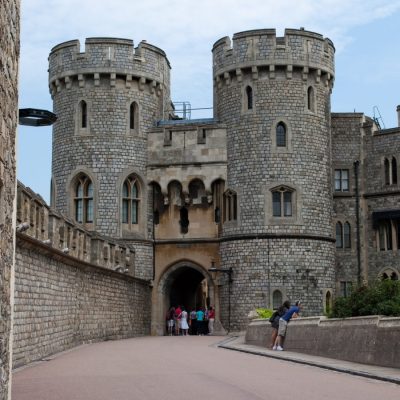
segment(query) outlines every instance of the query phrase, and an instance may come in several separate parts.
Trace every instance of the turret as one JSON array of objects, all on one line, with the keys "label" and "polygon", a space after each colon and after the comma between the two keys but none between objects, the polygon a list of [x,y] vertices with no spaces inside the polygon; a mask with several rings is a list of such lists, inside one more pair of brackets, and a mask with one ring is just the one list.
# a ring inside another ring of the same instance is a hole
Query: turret
[{"label": "turret", "polygon": [[[221,254],[222,268],[233,268],[238,298],[247,300],[238,305],[234,315],[246,315],[251,309],[261,305],[260,298],[265,306],[273,307],[286,298],[302,298],[306,304],[305,311],[308,315],[322,312],[325,292],[332,296],[334,285],[334,252],[331,216],[332,204],[331,185],[330,98],[334,77],[334,47],[331,41],[311,31],[286,29],[284,37],[276,37],[275,30],[268,29],[236,33],[232,40],[224,37],[215,43],[213,49],[214,105],[215,117],[227,126],[228,177]],[[252,285],[240,284],[251,279]],[[241,321],[235,329],[242,329]]]},{"label": "turret", "polygon": [[146,239],[147,235],[147,215],[146,198],[147,194],[145,176],[147,157],[147,130],[155,125],[156,121],[167,117],[170,105],[170,67],[168,59],[162,50],[143,41],[135,48],[132,40],[111,38],[88,38],[85,43],[85,50],[81,53],[79,40],[75,40],[59,44],[52,49],[49,59],[49,84],[54,104],[54,112],[59,116],[53,130],[52,195],[52,205],[89,229],[114,237]]}]

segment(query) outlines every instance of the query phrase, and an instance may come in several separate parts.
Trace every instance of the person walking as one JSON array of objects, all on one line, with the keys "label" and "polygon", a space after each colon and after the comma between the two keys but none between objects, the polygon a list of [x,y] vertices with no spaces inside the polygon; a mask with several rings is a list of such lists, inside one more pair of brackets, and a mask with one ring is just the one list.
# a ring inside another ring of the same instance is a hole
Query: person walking
[{"label": "person walking", "polygon": [[182,310],[181,309],[179,304],[175,310],[174,318],[175,328],[175,335],[179,336],[180,332],[180,319]]},{"label": "person walking", "polygon": [[273,349],[278,333],[279,323],[280,318],[289,310],[290,306],[290,302],[287,300],[274,312],[269,321],[271,322],[272,331],[271,336],[271,343],[270,348]]},{"label": "person walking", "polygon": [[196,322],[197,328],[197,333],[200,337],[200,335],[204,335],[204,313],[202,309],[201,308],[197,311],[196,315],[197,323]]},{"label": "person walking", "polygon": [[283,351],[283,346],[282,348],[283,341],[286,335],[287,328],[289,321],[293,318],[297,318],[300,312],[301,308],[301,303],[300,301],[296,301],[295,305],[290,307],[288,311],[279,319],[279,323],[278,334],[273,347],[273,350],[282,351]]},{"label": "person walking", "polygon": [[213,334],[214,330],[215,311],[212,306],[209,307],[208,316],[208,334],[211,335]]},{"label": "person walking", "polygon": [[197,333],[197,314],[195,309],[193,309],[190,313],[190,334],[192,335],[196,335]]},{"label": "person walking", "polygon": [[181,328],[183,337],[188,335],[189,326],[187,321],[188,315],[188,314],[183,306],[182,309],[180,320]]},{"label": "person walking", "polygon": [[166,317],[167,323],[167,329],[168,335],[172,336],[174,331],[174,324],[175,308],[171,306],[167,313]]}]

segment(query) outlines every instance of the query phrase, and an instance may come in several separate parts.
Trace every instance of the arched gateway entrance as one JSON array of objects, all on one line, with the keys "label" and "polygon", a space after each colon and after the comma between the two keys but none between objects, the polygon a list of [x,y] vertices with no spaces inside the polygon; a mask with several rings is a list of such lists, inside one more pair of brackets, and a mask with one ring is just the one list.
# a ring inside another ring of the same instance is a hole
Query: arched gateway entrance
[{"label": "arched gateway entrance", "polygon": [[207,307],[210,305],[215,305],[214,298],[214,285],[210,275],[206,269],[199,265],[190,261],[180,261],[167,268],[165,272],[161,277],[157,289],[157,296],[156,303],[157,312],[152,314],[156,321],[153,318],[153,334],[162,335],[165,333],[165,317],[168,309],[172,306],[180,305],[189,310]]}]

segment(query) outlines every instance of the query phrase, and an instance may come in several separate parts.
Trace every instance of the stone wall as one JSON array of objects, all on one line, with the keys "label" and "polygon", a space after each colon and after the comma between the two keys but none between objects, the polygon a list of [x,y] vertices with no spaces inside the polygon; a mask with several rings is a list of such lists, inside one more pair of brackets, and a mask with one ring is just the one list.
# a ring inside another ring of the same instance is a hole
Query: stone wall
[{"label": "stone wall", "polygon": [[79,260],[24,234],[18,234],[15,273],[14,341],[13,346],[13,366],[17,367],[84,343],[95,341],[125,338],[150,334],[150,309],[151,289],[148,282]]},{"label": "stone wall", "polygon": [[0,346],[0,400],[9,398],[10,384],[10,360],[12,312],[13,270],[15,242],[15,228],[14,205],[16,181],[15,168],[15,142],[18,119],[18,72],[20,44],[19,40],[20,24],[20,0],[5,0],[0,2],[0,35],[1,39],[0,48],[0,283],[0,333],[1,337]]},{"label": "stone wall", "polygon": [[[400,333],[400,318],[375,316],[340,319],[328,319],[324,317],[298,318],[290,322],[284,346],[285,350],[344,360],[348,361],[394,368],[400,368],[400,346],[398,346],[398,340]],[[270,345],[271,325],[267,320],[254,320],[249,324],[246,334],[246,343],[265,347]]]}]

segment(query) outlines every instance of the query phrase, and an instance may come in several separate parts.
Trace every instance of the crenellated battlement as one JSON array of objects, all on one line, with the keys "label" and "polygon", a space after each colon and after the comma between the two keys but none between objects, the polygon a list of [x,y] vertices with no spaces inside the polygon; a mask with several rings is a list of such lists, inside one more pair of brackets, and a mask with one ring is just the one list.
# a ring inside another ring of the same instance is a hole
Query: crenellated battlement
[{"label": "crenellated battlement", "polygon": [[75,81],[79,87],[84,87],[87,80],[92,81],[95,86],[100,85],[101,78],[107,78],[111,86],[115,86],[116,79],[124,79],[127,88],[131,88],[132,80],[138,80],[139,89],[143,90],[145,85],[149,85],[152,92],[159,94],[164,85],[169,85],[170,64],[164,51],[142,40],[135,49],[133,40],[114,38],[87,38],[85,42],[85,50],[81,52],[79,40],[68,41],[55,46],[51,51],[49,57],[49,85],[52,96],[64,88],[70,89]]},{"label": "crenellated battlement", "polygon": [[217,84],[224,81],[229,84],[234,76],[240,82],[244,73],[250,73],[253,79],[257,79],[260,72],[265,72],[272,80],[278,71],[284,72],[289,80],[295,70],[301,70],[303,79],[307,78],[308,74],[314,74],[317,82],[324,76],[327,82],[332,81],[334,76],[334,57],[335,49],[331,40],[319,34],[303,30],[286,29],[284,37],[277,37],[275,29],[266,29],[246,31],[234,34],[232,41],[229,37],[222,38],[215,43],[212,50],[213,54],[213,75]]},{"label": "crenellated battlement", "polygon": [[19,234],[26,235],[38,241],[47,246],[56,253],[62,252],[66,255],[97,266],[128,274],[134,276],[135,268],[134,260],[136,255],[134,250],[117,242],[88,231],[81,226],[72,221],[61,214],[56,212],[47,205],[43,199],[29,188],[25,187],[22,183],[18,182],[17,195],[17,231]]}]

